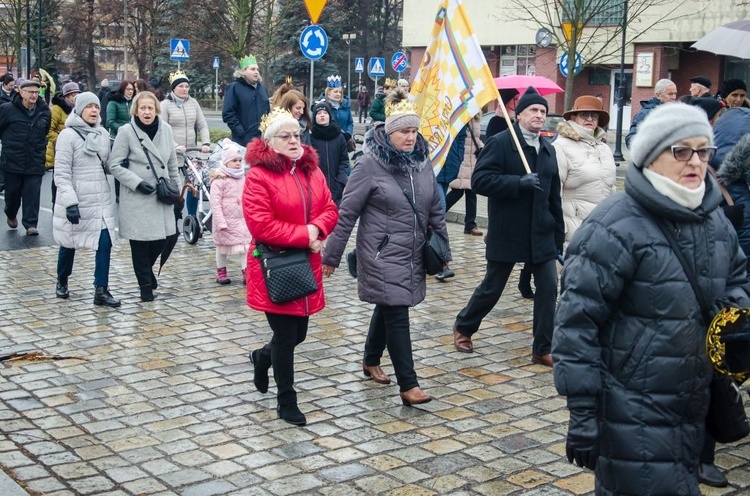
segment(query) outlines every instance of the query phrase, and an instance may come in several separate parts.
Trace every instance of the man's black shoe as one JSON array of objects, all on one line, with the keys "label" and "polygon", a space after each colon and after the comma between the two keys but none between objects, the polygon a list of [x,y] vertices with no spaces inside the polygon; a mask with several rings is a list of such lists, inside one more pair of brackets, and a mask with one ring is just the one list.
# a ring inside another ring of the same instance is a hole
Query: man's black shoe
[{"label": "man's black shoe", "polygon": [[65,299],[69,298],[69,293],[67,281],[63,283],[59,279],[56,285],[56,297],[58,298]]},{"label": "man's black shoe", "polygon": [[722,472],[712,463],[700,463],[698,473],[698,479],[700,483],[713,487],[728,487],[728,481]]},{"label": "man's black shoe", "polygon": [[277,412],[279,417],[288,423],[298,426],[304,426],[306,423],[306,418],[302,412],[301,412],[296,404],[289,405],[277,405]]}]

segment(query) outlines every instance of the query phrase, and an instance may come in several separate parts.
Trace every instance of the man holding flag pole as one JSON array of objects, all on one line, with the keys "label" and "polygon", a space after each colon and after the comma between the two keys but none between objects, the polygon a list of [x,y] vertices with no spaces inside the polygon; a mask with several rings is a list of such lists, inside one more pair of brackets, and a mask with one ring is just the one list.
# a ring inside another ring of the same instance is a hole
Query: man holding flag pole
[{"label": "man holding flag pole", "polygon": [[[478,159],[472,179],[472,190],[489,198],[488,209],[489,223],[486,254],[488,263],[484,280],[475,290],[468,304],[458,315],[453,327],[454,345],[459,352],[474,352],[471,337],[478,329],[482,320],[493,308],[501,296],[516,262],[526,262],[531,265],[537,291],[534,302],[532,362],[552,367],[551,342],[557,291],[557,273],[555,262],[562,249],[564,238],[564,227],[556,155],[550,143],[540,135],[549,105],[531,86],[519,101],[516,110],[517,123],[513,125],[504,110],[509,129],[489,139]],[[411,90],[421,115],[420,131],[430,145],[430,155],[436,175],[441,168],[454,137],[481,107],[495,99],[505,108],[460,0],[444,0],[437,14],[430,41]]]}]

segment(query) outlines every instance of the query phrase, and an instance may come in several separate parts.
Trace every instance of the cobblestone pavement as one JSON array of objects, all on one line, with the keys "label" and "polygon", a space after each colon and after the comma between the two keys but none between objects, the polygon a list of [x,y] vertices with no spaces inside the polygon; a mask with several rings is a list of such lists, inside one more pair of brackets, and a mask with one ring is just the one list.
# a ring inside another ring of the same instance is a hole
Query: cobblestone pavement
[{"label": "cobblestone pavement", "polygon": [[[459,224],[449,225],[457,275],[447,283],[429,282],[427,300],[411,311],[415,361],[422,387],[437,400],[415,408],[401,406],[396,385],[383,386],[362,378],[360,363],[371,307],[357,300],[355,283],[342,267],[326,284],[327,309],[312,318],[308,337],[295,354],[300,407],[310,421],[306,427],[293,427],[276,418],[274,388],[265,396],[254,390],[247,352],[267,341],[270,332],[263,315],[246,308],[238,261],[230,268],[231,286],[215,285],[214,253],[209,237],[192,247],[180,241],[161,278],[156,302],[140,303],[126,243],[118,243],[113,253],[111,291],[124,302],[120,309],[95,308],[92,303],[93,254],[79,252],[67,302],[53,298],[56,248],[50,247],[0,253],[0,319],[0,351],[37,350],[75,358],[37,362],[4,362],[0,368],[0,462],[30,494],[63,495],[348,495],[362,494],[405,495],[567,495],[591,493],[594,477],[563,459],[567,416],[564,400],[556,395],[548,368],[530,364],[531,304],[515,291],[517,273],[475,340],[477,352],[471,355],[454,352],[450,325],[483,275],[483,238],[463,235]],[[747,494],[750,489],[750,444],[721,448],[716,462],[727,471],[731,487],[721,491],[703,487],[707,494]],[[394,377],[386,357],[385,371]]]}]

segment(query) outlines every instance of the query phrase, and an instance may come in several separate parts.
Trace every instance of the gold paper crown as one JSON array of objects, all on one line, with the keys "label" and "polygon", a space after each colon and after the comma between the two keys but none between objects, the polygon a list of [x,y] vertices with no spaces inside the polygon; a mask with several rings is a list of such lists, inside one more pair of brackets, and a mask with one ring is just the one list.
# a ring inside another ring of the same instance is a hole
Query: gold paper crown
[{"label": "gold paper crown", "polygon": [[388,78],[386,78],[384,85],[385,86],[394,87],[398,84],[397,83],[394,79]]},{"label": "gold paper crown", "polygon": [[386,106],[385,113],[386,117],[393,116],[401,114],[413,114],[418,115],[415,105],[410,100],[409,102],[407,98],[396,103],[391,104]]},{"label": "gold paper crown", "polygon": [[171,85],[176,79],[181,78],[188,80],[188,78],[185,72],[181,70],[177,70],[177,71],[170,73],[169,80],[169,84]]},{"label": "gold paper crown", "polygon": [[262,134],[278,119],[282,117],[287,117],[296,120],[291,113],[287,110],[280,107],[274,107],[272,111],[262,117],[259,128]]},{"label": "gold paper crown", "polygon": [[286,77],[285,84],[293,85],[293,77],[291,75],[287,75]]}]

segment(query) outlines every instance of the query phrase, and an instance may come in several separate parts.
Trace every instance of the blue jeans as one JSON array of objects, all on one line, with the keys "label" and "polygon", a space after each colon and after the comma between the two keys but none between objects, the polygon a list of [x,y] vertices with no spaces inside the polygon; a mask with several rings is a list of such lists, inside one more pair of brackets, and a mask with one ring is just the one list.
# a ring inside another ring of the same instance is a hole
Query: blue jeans
[{"label": "blue jeans", "polygon": [[[97,251],[95,257],[94,287],[108,287],[108,278],[110,266],[110,259],[112,244],[108,229],[103,229],[100,234]],[[59,280],[66,282],[72,271],[76,249],[60,247],[58,256],[57,273]]]}]

